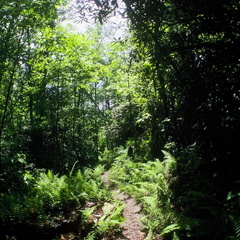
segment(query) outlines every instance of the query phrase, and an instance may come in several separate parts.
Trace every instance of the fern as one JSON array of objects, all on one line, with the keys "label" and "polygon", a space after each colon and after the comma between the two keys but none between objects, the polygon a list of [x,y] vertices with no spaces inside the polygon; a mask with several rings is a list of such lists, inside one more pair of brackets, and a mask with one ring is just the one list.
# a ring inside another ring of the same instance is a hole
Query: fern
[{"label": "fern", "polygon": [[75,207],[84,205],[86,201],[95,201],[110,200],[110,193],[103,185],[101,179],[101,175],[103,171],[103,167],[98,167],[95,169],[84,169],[84,172],[79,171],[74,174],[72,170],[68,176],[65,175],[61,176],[50,171],[44,172],[38,172],[34,178],[29,171],[24,176],[24,181],[28,188],[28,191],[24,196],[16,193],[8,193],[0,195],[0,222],[8,222],[15,223],[20,221],[23,222],[28,220],[32,222],[37,221],[44,222],[44,221],[53,219],[53,216]]},{"label": "fern", "polygon": [[177,232],[174,232],[172,240],[180,240],[180,239],[176,233]]},{"label": "fern", "polygon": [[176,161],[168,152],[163,152],[165,156],[162,162],[160,160],[150,161],[146,163],[134,163],[128,158],[123,161],[122,157],[120,162],[116,160],[110,170],[110,179],[128,194],[134,196],[142,203],[145,216],[143,217],[143,221],[148,229],[149,233],[147,239],[153,239],[153,232],[156,234],[160,234],[164,229],[170,233],[171,228],[178,226],[179,217],[173,210],[171,204],[171,199],[172,193],[169,187],[171,180],[171,174],[175,169],[176,165]]},{"label": "fern", "polygon": [[98,230],[100,233],[104,233],[110,230],[112,231],[114,228],[118,228],[120,226],[124,219],[122,216],[122,212],[124,208],[124,206],[120,201],[116,201],[113,208],[110,203],[105,203],[104,208],[104,214],[100,219],[97,225]]},{"label": "fern", "polygon": [[141,202],[142,202],[144,207],[146,208],[144,209],[149,209],[149,213],[150,212],[156,209],[157,205],[158,205],[156,196],[145,196],[147,197],[143,197],[141,198]]},{"label": "fern", "polygon": [[164,159],[163,163],[164,167],[164,174],[166,175],[173,171],[175,169],[176,165],[176,161],[174,157],[169,153],[165,151],[162,151],[164,155]]},{"label": "fern", "polygon": [[91,217],[92,214],[95,209],[96,209],[97,205],[94,205],[96,206],[85,208],[87,209],[80,210],[83,220],[84,221],[88,221]]},{"label": "fern", "polygon": [[[94,239],[99,239],[109,234],[120,230],[120,226],[123,222],[124,218],[122,216],[122,212],[124,208],[124,205],[119,201],[115,201],[115,203],[105,203],[103,207],[102,206],[103,215],[98,219],[94,219],[95,224],[92,231],[91,231],[85,239],[87,240]],[[94,206],[94,207],[87,209],[81,211],[86,222],[89,219],[94,217],[93,213],[97,206]]]},{"label": "fern", "polygon": [[84,238],[84,240],[96,240],[97,238],[97,233],[93,231],[89,233],[87,237]]},{"label": "fern", "polygon": [[240,217],[236,217],[231,215],[229,217],[232,223],[235,234],[238,240],[239,238],[240,240]]},{"label": "fern", "polygon": [[180,228],[179,224],[172,224],[168,226],[163,229],[161,233],[162,236],[169,233],[173,232],[180,229]]}]

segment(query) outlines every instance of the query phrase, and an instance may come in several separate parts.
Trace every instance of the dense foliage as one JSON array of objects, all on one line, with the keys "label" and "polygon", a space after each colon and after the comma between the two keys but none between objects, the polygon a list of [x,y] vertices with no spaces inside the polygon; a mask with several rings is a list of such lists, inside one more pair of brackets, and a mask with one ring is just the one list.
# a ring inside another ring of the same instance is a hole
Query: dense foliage
[{"label": "dense foliage", "polygon": [[[100,176],[103,172],[103,168],[92,170],[84,166],[94,166],[98,159],[98,154],[100,127],[104,122],[104,98],[103,79],[113,75],[108,68],[108,60],[103,58],[102,52],[100,31],[89,30],[88,37],[74,32],[61,26],[59,18],[59,7],[65,1],[34,1],[22,0],[20,1],[1,1],[0,6],[0,100],[0,217],[1,227],[0,238],[3,239],[14,236],[20,239],[44,239],[54,237],[62,227],[62,223],[77,217],[82,220],[74,219],[84,228],[88,219],[82,219],[84,214],[80,212],[88,201],[99,202],[109,199],[109,193],[102,184]],[[102,218],[108,220],[111,227],[100,222],[97,227],[101,229],[93,234],[103,235],[115,226],[112,222],[120,213],[122,208],[118,203],[114,217],[110,213]],[[77,213],[70,215],[77,208]]]},{"label": "dense foliage", "polygon": [[[89,202],[109,201],[110,195],[103,185],[100,176],[103,172],[103,165],[110,170],[113,184],[142,202],[145,215],[144,219],[149,239],[156,237],[168,239],[236,239],[240,238],[239,192],[239,163],[240,149],[239,140],[240,128],[239,51],[237,47],[239,41],[240,23],[239,0],[208,1],[170,0],[159,1],[139,0],[123,0],[125,8],[121,14],[128,18],[130,31],[128,38],[106,40],[107,27],[98,26],[81,35],[69,27],[63,27],[59,18],[60,12],[65,12],[66,1],[35,0],[4,1],[0,3],[0,195],[0,221],[11,235],[15,225],[31,222],[45,225],[52,217],[56,221],[58,215],[64,215],[59,219],[66,219],[65,212],[77,208],[83,225],[87,224],[97,206],[86,207]],[[97,16],[102,24],[107,16],[122,10],[120,1],[90,0],[77,0],[78,9],[84,18]],[[120,216],[123,206],[115,202],[115,210],[105,215],[85,232],[86,239],[96,239],[111,231],[115,231],[122,220]],[[0,232],[6,238],[6,232]],[[97,164],[102,165],[93,170]]]},{"label": "dense foliage", "polygon": [[[240,27],[239,1],[184,1],[165,0],[167,1],[125,0],[126,10],[135,44],[134,61],[143,63],[141,71],[143,78],[139,79],[141,87],[140,94],[148,99],[146,106],[145,118],[141,118],[141,124],[145,123],[144,136],[146,144],[146,134],[150,152],[149,156],[161,158],[161,150],[166,143],[177,159],[176,169],[173,173],[176,178],[171,187],[173,192],[172,202],[175,209],[185,216],[193,218],[190,230],[190,236],[195,239],[223,239],[234,232],[239,236],[239,205],[238,201],[239,185],[239,132],[239,52],[236,47],[238,43]],[[97,1],[97,6],[102,9],[97,17],[102,18],[109,13],[114,12],[118,6],[117,2]]]}]

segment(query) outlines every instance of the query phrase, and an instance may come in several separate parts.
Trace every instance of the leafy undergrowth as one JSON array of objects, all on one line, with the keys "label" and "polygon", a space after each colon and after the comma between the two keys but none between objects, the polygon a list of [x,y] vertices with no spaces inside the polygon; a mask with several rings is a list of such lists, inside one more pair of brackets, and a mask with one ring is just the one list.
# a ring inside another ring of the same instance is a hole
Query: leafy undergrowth
[{"label": "leafy undergrowth", "polygon": [[[18,178],[20,186],[14,185],[7,191],[0,193],[0,239],[33,240],[95,240],[99,239],[112,240],[121,235],[121,225],[123,221],[122,213],[124,206],[122,202],[112,198],[109,189],[103,183],[102,175],[105,170],[103,164],[93,169],[86,168],[73,174],[73,170],[67,175],[55,174],[51,171],[42,171],[32,170],[22,167]],[[129,157],[127,149],[121,149],[114,154],[108,176],[110,187],[116,188],[135,198],[142,206],[142,221],[147,231],[147,240],[207,239],[239,239],[240,234],[239,219],[236,207],[239,202],[239,190],[229,192],[225,209],[214,207],[209,206],[204,209],[209,211],[213,217],[208,219],[193,217],[177,212],[172,188],[176,180],[172,174],[176,167],[176,160],[168,153],[163,151],[165,157],[163,161],[157,160],[144,163],[135,161]],[[188,190],[185,194],[193,204],[198,201],[206,200],[210,195],[204,195],[200,192]],[[232,230],[227,238],[220,236],[227,226]],[[208,236],[218,236],[209,238]]]},{"label": "leafy undergrowth", "polygon": [[114,236],[119,235],[121,230],[120,226],[124,220],[122,216],[122,212],[124,208],[124,206],[122,202],[118,201],[113,202],[105,202],[104,204],[100,205],[95,205],[91,207],[87,207],[87,208],[81,211],[84,218],[84,222],[86,223],[88,227],[91,226],[91,228],[87,235],[84,239],[86,240],[103,239],[114,239]]},{"label": "leafy undergrowth", "polygon": [[104,170],[103,166],[99,166],[94,169],[86,168],[82,171],[79,170],[76,174],[65,175],[61,176],[50,171],[44,172],[43,171],[33,174],[29,171],[25,172],[23,178],[26,190],[24,192],[12,191],[0,194],[0,222],[1,226],[0,235],[0,239],[11,239],[11,236],[18,240],[25,239],[52,239],[68,239],[63,237],[65,233],[74,233],[74,239],[96,239],[100,236],[110,235],[117,231],[122,220],[121,213],[123,207],[119,202],[111,203],[110,191],[102,184],[101,176]]},{"label": "leafy undergrowth", "polygon": [[179,215],[174,212],[171,202],[172,193],[169,187],[173,179],[171,173],[174,170],[176,163],[175,159],[168,153],[164,151],[165,158],[162,162],[158,160],[145,163],[134,162],[127,155],[127,149],[122,151],[115,160],[111,168],[109,177],[112,184],[119,188],[128,194],[135,197],[143,206],[143,215],[142,221],[148,230],[147,239],[178,239],[178,233],[183,226],[179,223],[183,222]]},{"label": "leafy undergrowth", "polygon": [[[158,239],[170,240],[187,239],[230,239],[236,240],[240,238],[239,204],[239,190],[229,192],[226,200],[224,203],[224,208],[216,201],[211,193],[203,193],[200,191],[192,191],[192,186],[187,189],[179,189],[185,198],[176,199],[173,187],[177,187],[176,183],[178,180],[175,171],[177,166],[176,159],[167,152],[163,151],[164,157],[163,161],[158,160],[145,162],[147,163],[138,162],[128,156],[128,149],[120,149],[117,156],[114,160],[110,169],[109,179],[113,187],[118,188],[137,199],[143,208],[142,216],[142,220],[147,230],[147,240]],[[193,210],[190,214],[186,214],[186,209],[195,209],[200,207],[197,212],[205,211],[206,216],[200,217],[195,215]],[[181,203],[182,207],[179,212],[178,204]]]}]

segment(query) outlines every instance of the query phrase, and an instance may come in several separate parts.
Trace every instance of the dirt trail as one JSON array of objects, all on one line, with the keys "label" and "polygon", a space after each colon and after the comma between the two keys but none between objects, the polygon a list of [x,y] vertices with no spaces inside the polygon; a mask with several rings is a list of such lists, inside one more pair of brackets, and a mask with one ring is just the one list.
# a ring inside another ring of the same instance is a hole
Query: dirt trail
[{"label": "dirt trail", "polygon": [[[134,198],[127,195],[119,190],[113,189],[115,190],[112,190],[113,197],[122,201],[125,205],[124,211],[123,212],[123,216],[125,219],[124,223],[122,227],[123,228],[122,235],[121,237],[117,237],[116,240],[143,240],[145,239],[145,235],[143,226],[141,222],[141,216],[140,212],[142,208],[139,204],[137,204]],[[104,183],[108,186],[110,185],[109,178],[108,180],[109,172],[105,172],[102,177]]]}]

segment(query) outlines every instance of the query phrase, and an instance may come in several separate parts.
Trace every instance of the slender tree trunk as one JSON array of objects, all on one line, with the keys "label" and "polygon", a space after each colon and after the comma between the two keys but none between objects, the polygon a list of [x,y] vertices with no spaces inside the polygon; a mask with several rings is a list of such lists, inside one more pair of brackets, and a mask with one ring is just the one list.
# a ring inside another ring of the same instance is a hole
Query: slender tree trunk
[{"label": "slender tree trunk", "polygon": [[98,135],[98,116],[97,111],[98,113],[97,109],[98,111],[97,98],[97,83],[95,82],[94,90],[95,106],[94,127],[94,135],[95,149],[96,159],[97,161],[99,157],[98,154],[98,144],[99,146],[98,140],[99,142]]},{"label": "slender tree trunk", "polygon": [[16,55],[17,55],[15,61],[14,61],[12,70],[10,75],[9,82],[8,86],[5,100],[3,108],[3,111],[1,115],[0,124],[0,155],[1,157],[2,149],[2,139],[3,133],[5,126],[5,125],[7,118],[9,105],[11,100],[12,96],[11,96],[14,79],[14,75],[15,75],[19,60],[20,48],[20,47],[21,37],[18,42],[17,48],[18,47]]}]

